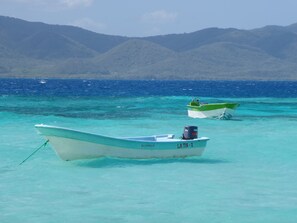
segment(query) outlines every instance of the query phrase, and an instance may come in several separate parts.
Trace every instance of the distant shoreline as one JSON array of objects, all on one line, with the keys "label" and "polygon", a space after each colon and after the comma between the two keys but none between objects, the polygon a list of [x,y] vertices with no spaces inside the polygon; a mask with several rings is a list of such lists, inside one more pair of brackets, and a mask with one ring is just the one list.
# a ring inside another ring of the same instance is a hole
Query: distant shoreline
[{"label": "distant shoreline", "polygon": [[3,76],[5,77],[0,76],[0,80],[3,79],[11,79],[42,80],[91,80],[101,81],[99,80],[106,81],[157,81],[164,82],[169,81],[167,82],[174,81],[179,81],[208,82],[297,82],[297,78],[295,79],[289,80],[281,79],[277,80],[271,79],[267,80],[259,79],[230,79],[183,79],[116,79],[87,77],[83,77],[79,76],[80,77],[75,77],[71,76],[71,77],[64,76],[44,77],[33,77],[17,76],[13,77],[9,76]]}]

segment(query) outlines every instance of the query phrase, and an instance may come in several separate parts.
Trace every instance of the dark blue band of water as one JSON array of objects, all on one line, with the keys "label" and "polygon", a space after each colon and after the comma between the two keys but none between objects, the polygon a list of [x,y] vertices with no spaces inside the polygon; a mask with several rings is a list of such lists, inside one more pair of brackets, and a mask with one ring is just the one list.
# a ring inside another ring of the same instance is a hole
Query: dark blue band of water
[{"label": "dark blue band of water", "polygon": [[92,80],[70,79],[49,79],[45,80],[35,79],[0,79],[0,95],[7,95],[32,96],[118,96],[122,97],[129,96],[189,96],[212,97],[266,97],[289,98],[293,98],[297,97],[297,81],[156,81],[132,80],[134,81],[114,80]]}]

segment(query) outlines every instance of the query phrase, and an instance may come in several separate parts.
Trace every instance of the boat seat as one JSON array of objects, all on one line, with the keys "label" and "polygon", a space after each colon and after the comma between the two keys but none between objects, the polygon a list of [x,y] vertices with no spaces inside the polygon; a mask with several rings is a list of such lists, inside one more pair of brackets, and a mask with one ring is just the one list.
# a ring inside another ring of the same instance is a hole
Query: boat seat
[{"label": "boat seat", "polygon": [[169,139],[173,139],[175,135],[173,134],[166,134],[164,135],[156,135],[155,137],[155,141],[167,141]]}]

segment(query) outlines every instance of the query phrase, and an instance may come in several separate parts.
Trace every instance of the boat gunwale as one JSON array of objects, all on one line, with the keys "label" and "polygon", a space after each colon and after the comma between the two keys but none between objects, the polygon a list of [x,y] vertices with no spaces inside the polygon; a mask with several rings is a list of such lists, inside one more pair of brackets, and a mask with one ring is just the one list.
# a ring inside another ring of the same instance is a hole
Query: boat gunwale
[{"label": "boat gunwale", "polygon": [[[51,136],[83,141],[87,142],[96,143],[104,145],[115,146],[119,146],[120,143],[122,147],[128,148],[137,146],[140,144],[148,145],[157,144],[162,145],[167,144],[169,147],[178,143],[182,143],[201,142],[210,140],[206,137],[202,137],[195,139],[187,140],[177,139],[165,141],[133,140],[134,139],[113,137],[107,136],[91,133],[79,131],[67,128],[47,125],[38,124],[34,126],[39,130],[41,135],[47,136]],[[48,131],[47,133],[42,133],[42,130],[38,129],[42,129]],[[145,137],[150,137],[149,135]],[[132,137],[135,138],[137,137]]]},{"label": "boat gunwale", "polygon": [[238,103],[211,103],[207,104],[193,105],[188,104],[187,106],[189,110],[190,109],[196,111],[207,111],[219,109],[222,109],[226,108],[227,109],[231,109],[235,110],[239,105]]}]

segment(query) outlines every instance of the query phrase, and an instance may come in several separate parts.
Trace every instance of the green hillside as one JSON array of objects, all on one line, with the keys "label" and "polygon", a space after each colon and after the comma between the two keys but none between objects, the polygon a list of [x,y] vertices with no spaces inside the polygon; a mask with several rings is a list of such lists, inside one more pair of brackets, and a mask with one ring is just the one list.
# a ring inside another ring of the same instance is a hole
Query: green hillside
[{"label": "green hillside", "polygon": [[191,33],[163,35],[139,38],[133,38],[100,34],[72,26],[50,25],[38,22],[30,22],[14,18],[0,16],[0,77],[22,77],[33,78],[37,77],[72,78],[126,79],[156,79],[231,80],[297,80],[297,23],[286,27],[272,26],[249,30],[209,28]]}]

